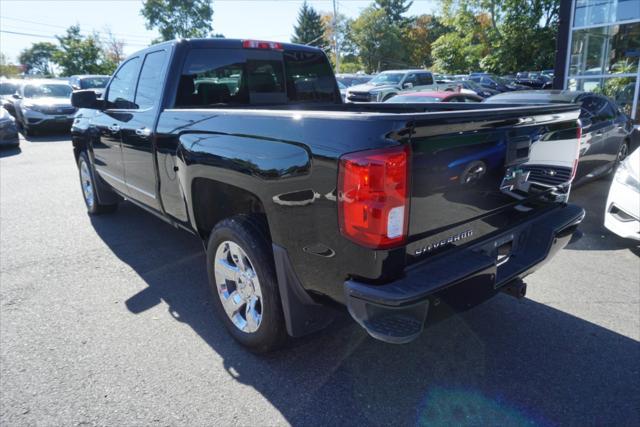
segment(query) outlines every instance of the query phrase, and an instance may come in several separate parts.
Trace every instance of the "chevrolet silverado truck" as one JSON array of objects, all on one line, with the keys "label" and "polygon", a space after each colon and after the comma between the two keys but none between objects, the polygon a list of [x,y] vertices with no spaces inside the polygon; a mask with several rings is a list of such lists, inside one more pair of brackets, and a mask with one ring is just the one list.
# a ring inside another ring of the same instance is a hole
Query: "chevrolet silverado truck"
[{"label": "chevrolet silverado truck", "polygon": [[522,279],[568,243],[584,215],[583,209],[568,203],[580,139],[579,108],[573,105],[429,104],[343,104],[329,61],[321,50],[309,46],[249,40],[195,39],[156,44],[131,56],[120,65],[99,99],[92,90],[73,92],[72,104],[80,109],[72,128],[73,149],[88,214],[112,213],[123,198],[201,239],[206,253],[208,277],[215,312],[235,339],[256,353],[276,349],[290,336],[297,337],[325,328],[343,306],[372,337],[391,343],[406,343],[418,337],[437,305],[465,311],[502,291],[522,298],[526,289]]}]

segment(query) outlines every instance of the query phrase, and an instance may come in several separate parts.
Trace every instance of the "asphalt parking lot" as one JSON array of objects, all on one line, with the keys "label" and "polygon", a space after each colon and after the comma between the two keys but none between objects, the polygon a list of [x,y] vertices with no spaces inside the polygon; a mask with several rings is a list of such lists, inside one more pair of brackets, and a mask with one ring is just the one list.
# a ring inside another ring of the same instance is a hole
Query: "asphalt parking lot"
[{"label": "asphalt parking lot", "polygon": [[125,202],[115,215],[90,218],[85,212],[68,136],[23,140],[20,150],[0,150],[0,424],[5,425],[461,425],[640,425],[640,251],[637,245],[609,234],[601,225],[608,180],[595,181],[574,191],[572,199],[589,212],[582,229],[585,235],[528,279],[528,297],[520,301],[501,295],[467,313],[447,319],[429,328],[417,342],[399,347],[374,341],[346,316],[324,331],[291,343],[287,349],[265,356],[254,356],[236,345],[214,317],[209,301],[201,242]]}]

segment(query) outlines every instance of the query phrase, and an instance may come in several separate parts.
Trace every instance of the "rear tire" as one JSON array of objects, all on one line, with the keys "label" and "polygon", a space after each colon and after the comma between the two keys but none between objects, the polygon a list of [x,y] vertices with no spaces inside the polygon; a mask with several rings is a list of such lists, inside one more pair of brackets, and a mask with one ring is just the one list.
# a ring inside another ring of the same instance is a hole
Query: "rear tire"
[{"label": "rear tire", "polygon": [[117,204],[101,204],[98,199],[97,195],[98,185],[95,178],[95,174],[91,164],[85,151],[82,151],[78,157],[78,165],[81,188],[87,211],[91,215],[95,215],[115,212],[118,206]]},{"label": "rear tire", "polygon": [[277,349],[285,343],[287,335],[275,271],[271,245],[259,225],[252,218],[242,215],[238,215],[219,222],[211,232],[207,247],[207,269],[212,298],[216,313],[234,339],[251,351],[257,353],[264,353]]}]

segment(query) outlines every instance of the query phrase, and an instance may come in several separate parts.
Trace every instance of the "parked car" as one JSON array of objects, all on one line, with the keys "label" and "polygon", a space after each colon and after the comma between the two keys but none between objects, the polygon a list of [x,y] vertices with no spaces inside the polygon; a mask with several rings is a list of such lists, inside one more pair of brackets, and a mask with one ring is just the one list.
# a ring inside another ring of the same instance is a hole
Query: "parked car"
[{"label": "parked car", "polygon": [[16,94],[21,84],[21,80],[2,79],[0,82],[0,108],[4,107],[12,116],[15,116],[14,103],[14,99],[13,95]]},{"label": "parked car", "polygon": [[496,94],[500,93],[499,91],[487,88],[482,86],[476,82],[471,80],[465,79],[467,80],[459,80],[455,81],[454,85],[459,85],[463,88],[472,91],[477,95],[483,98],[487,98]]},{"label": "parked car", "polygon": [[577,169],[576,180],[578,184],[588,179],[602,176],[612,171],[618,163],[625,159],[631,146],[631,134],[633,130],[633,124],[630,118],[612,101],[607,97],[589,92],[552,90],[541,90],[539,91],[521,91],[498,94],[485,100],[486,103],[512,104],[575,104],[581,107],[582,132],[579,163]]},{"label": "parked car", "polygon": [[347,87],[350,87],[356,85],[364,84],[370,81],[374,76],[365,74],[359,74],[336,74],[336,78],[338,82],[343,84]]},{"label": "parked car", "polygon": [[525,73],[518,73],[514,81],[517,84],[537,89],[551,89],[553,83],[552,78],[548,76],[541,73],[529,72]]},{"label": "parked car", "polygon": [[513,82],[494,75],[487,74],[485,75],[471,75],[469,79],[470,80],[475,82],[486,88],[487,88],[501,92],[505,92],[529,89],[525,86],[519,85]]},{"label": "parked car", "polygon": [[617,169],[609,191],[605,209],[605,215],[604,224],[607,229],[619,236],[625,238],[640,240],[640,149],[637,149],[621,163]]},{"label": "parked car", "polygon": [[[334,304],[346,305],[352,317],[374,338],[400,344],[414,340],[422,331],[428,312],[438,303],[453,310],[464,310],[495,295],[500,290],[522,298],[527,286],[520,280],[567,243],[585,214],[581,208],[567,203],[572,177],[558,177],[554,186],[542,188],[519,171],[529,160],[555,168],[571,168],[577,157],[579,107],[572,105],[490,108],[480,103],[390,104],[343,104],[328,59],[321,49],[303,45],[231,39],[191,39],[162,43],[133,54],[120,65],[100,100],[90,90],[73,92],[73,105],[96,113],[76,120],[72,130],[73,152],[78,166],[82,192],[89,214],[113,212],[122,197],[201,239],[206,247],[208,276],[215,310],[233,338],[254,351],[268,351],[282,344],[287,335],[300,336],[322,328],[331,322]],[[234,91],[229,91],[229,76],[235,76]]]},{"label": "parked car", "polygon": [[420,90],[436,90],[440,88],[452,87],[449,85],[437,85],[431,72],[418,69],[416,70],[391,70],[382,72],[365,84],[349,87],[347,91],[346,102],[383,102],[399,93],[400,91],[409,89]]},{"label": "parked car", "polygon": [[9,146],[14,146],[14,147],[19,145],[19,137],[15,123],[15,119],[10,115],[6,109],[0,107],[0,146],[4,147]]},{"label": "parked car", "polygon": [[481,102],[483,98],[474,94],[463,93],[450,91],[417,91],[413,92],[402,92],[384,102],[393,103],[419,103],[442,102]]},{"label": "parked car", "polygon": [[68,81],[71,86],[74,90],[89,89],[94,89],[99,95],[106,86],[111,76],[103,75],[74,75],[69,77]]},{"label": "parked car", "polygon": [[340,93],[342,101],[345,102],[346,100],[347,86],[346,86],[342,83],[339,81],[337,81],[338,86]]},{"label": "parked car", "polygon": [[13,95],[16,121],[19,129],[25,136],[38,131],[63,130],[70,130],[76,110],[71,104],[70,99],[72,88],[68,83],[54,80],[31,80],[25,82],[19,89],[18,93]]}]

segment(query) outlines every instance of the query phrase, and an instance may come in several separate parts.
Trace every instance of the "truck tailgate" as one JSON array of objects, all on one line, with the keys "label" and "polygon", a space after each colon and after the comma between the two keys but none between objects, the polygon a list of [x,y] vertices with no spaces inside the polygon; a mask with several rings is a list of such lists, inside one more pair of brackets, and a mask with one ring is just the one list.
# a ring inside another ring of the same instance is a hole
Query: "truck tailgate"
[{"label": "truck tailgate", "polygon": [[[411,197],[407,254],[412,262],[514,225],[533,210],[542,210],[552,204],[566,201],[579,142],[578,108],[537,106],[533,108],[503,108],[499,114],[490,110],[468,112],[468,114],[417,116],[412,127],[410,142],[412,150],[411,177]],[[549,195],[557,190],[557,186],[564,186],[564,200]]]}]

